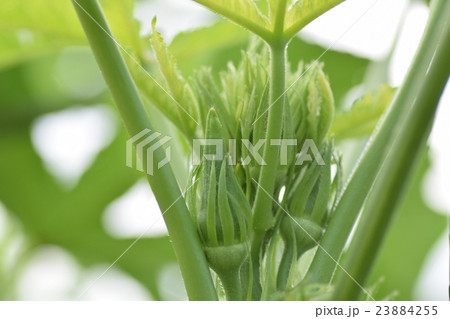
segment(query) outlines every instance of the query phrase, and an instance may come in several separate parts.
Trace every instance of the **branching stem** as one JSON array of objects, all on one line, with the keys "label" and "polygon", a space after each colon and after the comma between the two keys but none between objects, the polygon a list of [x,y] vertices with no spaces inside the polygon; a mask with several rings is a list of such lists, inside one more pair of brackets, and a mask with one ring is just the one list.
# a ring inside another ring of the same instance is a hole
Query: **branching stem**
[{"label": "branching stem", "polygon": [[[417,97],[408,116],[405,124],[400,130],[390,152],[387,157],[374,186],[369,198],[353,241],[350,247],[344,268],[348,271],[359,284],[364,285],[367,280],[393,216],[405,190],[416,163],[426,144],[431,128],[440,97],[448,79],[450,71],[450,65],[448,61],[450,54],[450,20],[448,20],[429,70],[423,80],[423,87],[417,92]],[[361,289],[348,276],[341,274],[337,281],[334,300],[356,300],[361,293]]]},{"label": "branching stem", "polygon": [[[180,190],[170,166],[166,165],[155,172],[154,176],[147,175],[150,184],[164,217],[175,252],[177,256],[188,295],[191,300],[217,300],[217,297],[205,256],[202,250],[199,238]],[[74,6],[96,59],[115,101],[129,134],[133,136],[145,129],[152,129],[151,125],[137,90],[129,72],[112,36],[102,12],[96,0],[73,0]],[[164,158],[163,150],[159,149],[154,154],[157,164]]]},{"label": "branching stem", "polygon": [[[337,266],[336,262],[340,257],[347,239],[379,171],[386,157],[388,150],[392,148],[393,142],[398,134],[398,128],[404,126],[419,91],[423,85],[429,67],[439,43],[442,32],[446,27],[450,13],[450,3],[445,0],[436,0],[430,18],[419,48],[405,80],[395,97],[385,116],[378,126],[368,145],[361,156],[357,166],[351,175],[334,211],[321,242],[322,249],[318,250],[310,267],[308,280],[317,283],[329,283]],[[408,127],[409,130],[416,130],[416,127]]]}]

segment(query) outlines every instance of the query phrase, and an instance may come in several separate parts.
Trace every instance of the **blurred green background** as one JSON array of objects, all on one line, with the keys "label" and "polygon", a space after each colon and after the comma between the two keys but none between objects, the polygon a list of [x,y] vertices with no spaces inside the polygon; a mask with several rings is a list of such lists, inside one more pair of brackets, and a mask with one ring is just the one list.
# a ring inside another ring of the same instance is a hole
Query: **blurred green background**
[{"label": "blurred green background", "polygon": [[[155,200],[140,174],[125,165],[125,133],[69,0],[17,0],[0,2],[0,300],[67,300],[79,298],[90,300],[134,299],[170,300],[186,298],[175,257]],[[395,86],[400,84],[425,23],[428,9],[425,4],[418,2],[382,0],[353,27],[347,30],[365,11],[372,1],[349,1],[312,23],[289,47],[289,61],[293,68],[301,60],[310,62],[329,49],[322,57],[339,109],[344,111],[357,98],[387,82]],[[441,110],[431,144],[431,151],[425,154],[409,191],[383,245],[370,284],[376,299],[390,297],[401,300],[420,299],[447,299],[448,270],[447,224],[444,182],[450,180],[445,165],[448,131],[442,119],[449,120],[448,111]],[[211,66],[216,73],[224,69],[229,61],[238,62],[249,41],[248,34],[234,25],[227,23],[188,0],[152,1],[100,0],[115,36],[124,48],[159,79],[148,39],[149,23],[154,15],[158,15],[158,25],[166,39],[182,73],[188,78],[193,71],[203,65]],[[345,168],[347,175],[367,137],[339,144],[344,154]],[[140,73],[137,66],[128,61],[140,89],[155,86],[151,79]],[[172,130],[148,100],[148,107],[159,131]],[[122,253],[140,236],[140,240],[121,257]],[[449,104],[448,90],[441,104]],[[180,181],[185,173],[180,167],[177,171]]]}]

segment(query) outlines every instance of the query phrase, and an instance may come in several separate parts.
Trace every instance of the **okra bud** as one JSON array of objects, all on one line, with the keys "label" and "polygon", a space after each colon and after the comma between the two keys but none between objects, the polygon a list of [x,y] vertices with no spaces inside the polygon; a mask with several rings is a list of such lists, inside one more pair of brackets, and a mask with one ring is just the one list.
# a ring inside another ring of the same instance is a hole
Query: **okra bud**
[{"label": "okra bud", "polygon": [[[228,299],[238,300],[242,298],[239,274],[240,267],[249,255],[249,234],[251,227],[251,208],[237,180],[232,167],[229,163],[228,158],[209,160],[204,158],[197,172],[200,184],[197,190],[198,201],[190,201],[199,204],[194,207],[190,210],[199,214],[194,218],[203,244],[204,251],[210,266],[217,274],[222,282]],[[207,128],[207,138],[218,138],[221,133],[220,121],[213,109],[208,113]]]},{"label": "okra bud", "polygon": [[290,198],[291,202],[289,213],[282,217],[280,228],[280,233],[285,245],[282,259],[279,268],[277,281],[277,285],[280,290],[284,290],[286,286],[291,268],[302,255],[310,249],[316,246],[321,239],[326,222],[331,190],[331,164],[332,142],[328,142],[322,149],[325,165],[320,165],[316,162],[311,163],[305,170],[305,172],[300,174],[300,179],[292,193]]}]

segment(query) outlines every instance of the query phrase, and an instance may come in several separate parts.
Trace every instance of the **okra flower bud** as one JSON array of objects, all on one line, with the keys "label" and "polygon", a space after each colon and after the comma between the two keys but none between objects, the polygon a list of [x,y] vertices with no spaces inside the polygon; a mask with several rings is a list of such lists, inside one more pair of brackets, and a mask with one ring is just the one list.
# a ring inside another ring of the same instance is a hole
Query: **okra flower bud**
[{"label": "okra flower bud", "polygon": [[202,189],[201,198],[200,202],[204,204],[200,208],[197,223],[199,232],[204,245],[204,250],[210,267],[217,273],[223,284],[228,299],[240,299],[241,295],[239,275],[241,266],[249,255],[249,236],[251,216],[251,208],[242,191],[231,168],[226,160],[222,160],[220,171],[218,178],[216,175],[216,163],[212,162],[209,173],[209,180],[206,188]]},{"label": "okra flower bud", "polygon": [[285,245],[283,256],[280,264],[277,281],[278,289],[283,290],[286,286],[290,270],[297,260],[301,256],[308,250],[316,246],[322,236],[328,213],[328,204],[330,200],[331,186],[332,182],[331,177],[331,164],[332,142],[323,145],[322,153],[326,165],[320,165],[316,162],[311,163],[300,175],[295,187],[291,194],[291,198],[289,210],[289,215],[283,216],[280,225],[280,233]]},{"label": "okra flower bud", "polygon": [[[200,182],[199,186],[195,188],[197,200],[191,201],[191,211],[198,212],[195,218],[198,230],[209,265],[217,274],[222,282],[228,299],[241,299],[241,288],[239,274],[241,266],[250,253],[248,245],[251,219],[251,208],[236,178],[227,158],[224,159],[203,160],[196,173]],[[214,110],[209,111],[207,123],[207,138],[213,136],[217,138],[220,133],[220,122]]]},{"label": "okra flower bud", "polygon": [[238,184],[233,172],[225,159],[221,164],[218,177],[217,174],[216,163],[212,161],[209,172],[201,172],[209,177],[206,185],[201,185],[199,214],[197,219],[200,235],[206,247],[231,246],[238,244],[247,242],[249,233],[251,217],[251,208]]}]

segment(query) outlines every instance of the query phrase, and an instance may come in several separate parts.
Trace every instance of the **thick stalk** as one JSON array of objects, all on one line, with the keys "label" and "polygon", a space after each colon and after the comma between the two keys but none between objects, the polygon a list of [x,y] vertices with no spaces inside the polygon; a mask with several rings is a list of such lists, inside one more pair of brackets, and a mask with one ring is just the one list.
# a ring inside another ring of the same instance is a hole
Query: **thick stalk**
[{"label": "thick stalk", "polygon": [[256,231],[266,231],[272,226],[273,222],[273,213],[272,215],[273,199],[267,194],[273,194],[275,184],[275,180],[278,166],[279,150],[276,146],[269,145],[271,140],[281,138],[282,122],[285,97],[284,95],[285,87],[285,77],[286,57],[285,45],[280,46],[272,46],[270,51],[271,53],[271,68],[270,99],[271,103],[268,113],[268,120],[265,145],[263,155],[266,165],[262,166],[260,171],[259,184],[262,186],[257,188],[253,213],[253,226]]},{"label": "thick stalk", "polygon": [[[154,176],[146,175],[162,212],[165,212],[164,217],[169,233],[181,270],[188,295],[191,300],[218,300],[208,266],[196,231],[178,185],[168,164],[155,172]],[[97,2],[93,0],[73,0],[74,6],[105,80],[112,94],[129,134],[133,136],[145,129],[152,129],[151,125],[134,83],[122,57],[112,37],[106,21]],[[156,164],[164,158],[164,152],[160,149],[154,153]]]},{"label": "thick stalk", "polygon": [[450,2],[443,0],[436,0],[432,12],[418,51],[410,68],[406,78],[381,122],[360,158],[358,165],[352,173],[348,183],[341,196],[324,234],[321,244],[322,248],[317,251],[308,274],[308,280],[317,283],[329,283],[335,270],[347,239],[370,190],[388,151],[391,147],[395,137],[398,133],[398,128],[403,126],[418,92],[422,85],[429,66],[439,42],[440,35],[446,24],[446,21],[450,15]]},{"label": "thick stalk", "polygon": [[[395,141],[391,151],[388,155],[369,198],[353,241],[350,247],[344,268],[350,273],[359,284],[364,285],[368,277],[396,209],[407,186],[414,167],[427,142],[439,100],[450,73],[450,65],[448,61],[450,54],[450,19],[449,19],[429,71],[424,79],[424,83],[413,106],[406,122]],[[337,281],[334,300],[356,300],[362,291],[354,281],[344,274],[340,273]]]},{"label": "thick stalk", "polygon": [[234,271],[229,273],[225,276],[220,277],[222,282],[223,287],[226,295],[226,299],[229,301],[241,301],[243,297],[242,295],[241,284],[239,273],[239,271]]},{"label": "thick stalk", "polygon": [[270,94],[271,104],[268,113],[268,120],[266,136],[266,141],[264,149],[263,157],[267,165],[262,166],[260,172],[259,183],[261,187],[257,187],[256,195],[253,210],[253,225],[254,231],[252,243],[252,256],[254,280],[253,291],[254,299],[261,291],[259,277],[259,258],[265,232],[273,225],[273,217],[272,208],[274,203],[272,198],[267,194],[273,194],[278,164],[279,149],[270,145],[270,139],[280,139],[281,135],[284,103],[286,56],[286,45],[270,45],[271,63]]}]

